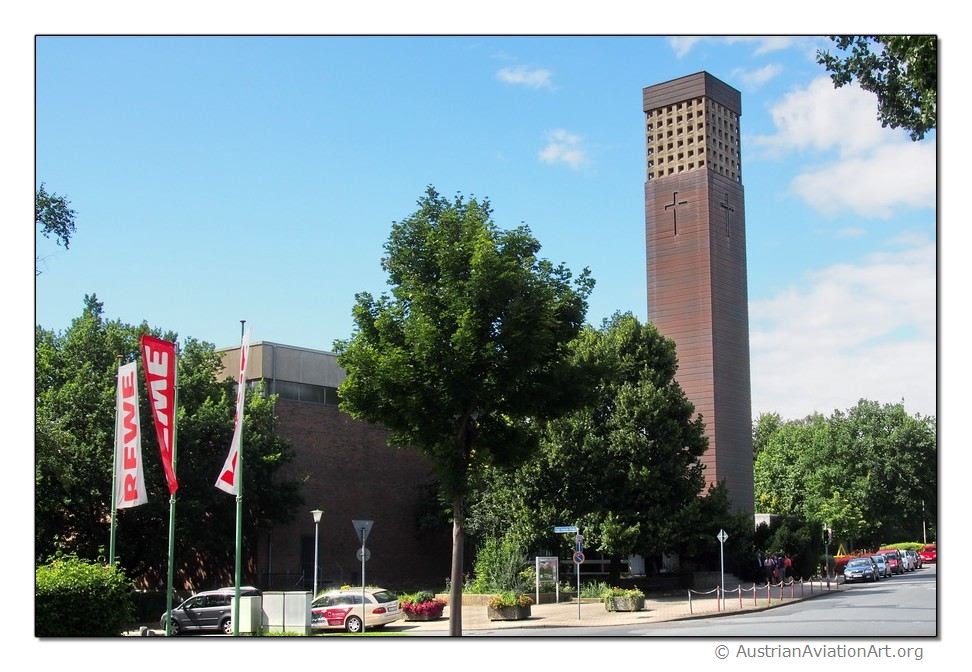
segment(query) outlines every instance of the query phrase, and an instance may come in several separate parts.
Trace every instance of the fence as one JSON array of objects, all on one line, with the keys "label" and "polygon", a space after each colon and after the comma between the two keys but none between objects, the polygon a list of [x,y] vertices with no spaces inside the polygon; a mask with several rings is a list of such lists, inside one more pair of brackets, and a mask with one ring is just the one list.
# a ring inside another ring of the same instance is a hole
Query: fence
[{"label": "fence", "polygon": [[701,596],[715,595],[717,612],[727,610],[726,603],[728,595],[734,593],[736,598],[731,601],[738,604],[738,610],[744,609],[743,598],[743,593],[752,593],[752,604],[754,608],[759,607],[759,596],[765,596],[765,606],[772,606],[774,597],[779,602],[783,602],[787,597],[791,600],[802,599],[813,595],[815,591],[819,593],[839,589],[839,583],[836,578],[816,576],[808,580],[802,579],[797,580],[793,579],[782,580],[777,583],[767,582],[764,586],[754,583],[751,587],[745,588],[740,584],[735,589],[723,591],[721,586],[717,586],[713,589],[708,591],[696,591],[688,588],[689,613],[694,614],[696,609],[693,599],[693,594]]}]

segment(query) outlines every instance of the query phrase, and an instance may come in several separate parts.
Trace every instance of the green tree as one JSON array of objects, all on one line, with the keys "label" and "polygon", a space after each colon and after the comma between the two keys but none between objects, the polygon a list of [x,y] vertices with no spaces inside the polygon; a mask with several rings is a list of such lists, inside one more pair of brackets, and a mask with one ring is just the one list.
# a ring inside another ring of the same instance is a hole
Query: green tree
[{"label": "green tree", "polygon": [[757,506],[761,511],[792,516],[833,529],[835,538],[853,547],[873,547],[895,539],[920,538],[924,520],[934,521],[937,515],[937,444],[935,418],[908,415],[902,404],[883,404],[863,400],[846,412],[836,411],[828,418],[816,414],[802,420],[785,422],[767,436],[754,465],[755,487]]},{"label": "green tree", "polygon": [[[52,193],[47,192],[43,182],[35,193],[35,225],[43,236],[47,238],[54,237],[56,243],[68,249],[72,237],[75,232],[75,211],[69,207],[69,202],[65,197]],[[39,276],[40,272],[38,266],[39,260],[35,258],[35,274]]]},{"label": "green tree", "polygon": [[[101,302],[87,295],[83,312],[63,334],[36,327],[35,384],[35,556],[38,563],[61,552],[92,560],[105,557],[109,531],[117,354],[126,362],[140,358],[138,340],[143,332],[176,341],[175,333],[106,320]],[[232,577],[235,501],[213,486],[231,441],[235,408],[234,381],[223,378],[220,360],[210,344],[186,338],[180,353],[177,470],[180,486],[177,496],[176,545],[177,580],[190,587],[208,586]],[[118,554],[123,568],[145,588],[165,586],[169,497],[162,469],[142,371],[139,365],[140,416],[142,423],[142,451],[149,503],[118,512]],[[245,413],[245,546],[249,548],[260,528],[288,520],[299,501],[298,484],[281,478],[278,469],[291,458],[290,448],[276,435],[272,399],[250,393]]]},{"label": "green tree", "polygon": [[660,335],[652,324],[642,324],[631,314],[616,314],[598,330],[587,327],[574,343],[573,365],[587,377],[591,391],[580,408],[545,425],[539,453],[510,475],[494,469],[484,485],[486,492],[474,509],[475,527],[483,534],[505,528],[526,548],[548,545],[552,525],[577,522],[585,536],[585,545],[612,557],[611,579],[617,580],[621,557],[633,553],[656,554],[681,550],[693,532],[680,522],[690,514],[696,522],[709,516],[702,509],[685,512],[697,500],[704,487],[703,468],[699,460],[707,445],[703,423],[674,378],[677,367],[674,342]]},{"label": "green tree", "polygon": [[536,422],[560,412],[571,400],[572,370],[568,363],[568,345],[582,325],[593,281],[586,269],[575,281],[567,268],[536,257],[541,246],[524,225],[509,231],[499,230],[492,221],[490,202],[456,196],[451,202],[429,187],[411,216],[393,224],[382,263],[392,290],[376,300],[368,293],[357,294],[353,313],[355,329],[351,339],[335,343],[339,362],[348,374],[339,391],[342,409],[353,416],[389,427],[391,445],[421,448],[435,467],[444,498],[451,503],[453,523],[450,635],[460,636],[465,506],[470,476],[488,464],[512,465],[527,457],[536,446]]},{"label": "green tree", "polygon": [[912,140],[919,140],[937,126],[937,38],[933,35],[885,35],[865,36],[844,35],[830,37],[841,54],[836,56],[827,51],[817,51],[817,62],[825,66],[837,88],[857,80],[862,89],[875,93],[878,100],[878,117],[883,126],[894,128],[902,127],[910,132]]}]

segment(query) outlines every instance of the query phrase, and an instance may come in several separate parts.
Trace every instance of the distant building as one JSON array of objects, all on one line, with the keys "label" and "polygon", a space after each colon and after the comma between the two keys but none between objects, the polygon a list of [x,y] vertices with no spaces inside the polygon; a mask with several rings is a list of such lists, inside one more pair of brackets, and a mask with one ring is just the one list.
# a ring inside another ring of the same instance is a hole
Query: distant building
[{"label": "distant building", "polygon": [[[246,379],[251,384],[263,380],[267,393],[279,395],[275,408],[280,436],[291,444],[296,460],[285,468],[286,476],[300,481],[305,504],[292,523],[278,526],[258,541],[258,547],[246,550],[256,556],[257,570],[253,578],[262,589],[311,589],[313,584],[315,527],[311,511],[318,508],[324,512],[319,528],[318,587],[360,582],[360,562],[355,555],[360,545],[351,521],[358,518],[375,521],[365,546],[372,552],[365,571],[366,582],[398,589],[443,587],[451,567],[451,527],[430,531],[421,529],[417,519],[427,510],[433,477],[430,463],[417,451],[387,447],[387,430],[371,424],[354,420],[337,409],[337,388],[345,376],[333,353],[266,342],[251,343]],[[238,378],[239,347],[218,350],[228,377]]]},{"label": "distant building", "polygon": [[708,484],[725,481],[736,510],[753,512],[753,485],[748,310],[744,195],[740,148],[741,93],[704,71],[642,89],[646,128],[646,157],[645,210],[647,261],[648,319],[676,343],[679,368],[676,378],[705,421],[709,447],[702,459]]}]

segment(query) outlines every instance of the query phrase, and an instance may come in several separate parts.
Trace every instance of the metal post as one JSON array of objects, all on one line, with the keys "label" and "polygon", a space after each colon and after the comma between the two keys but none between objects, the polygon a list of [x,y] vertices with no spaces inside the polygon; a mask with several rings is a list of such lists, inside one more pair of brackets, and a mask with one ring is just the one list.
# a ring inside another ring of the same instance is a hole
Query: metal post
[{"label": "metal post", "polygon": [[362,634],[365,633],[365,588],[365,538],[363,531],[362,529],[361,565],[362,587]]},{"label": "metal post", "polygon": [[116,498],[117,460],[118,429],[119,421],[117,407],[117,400],[119,384],[119,370],[121,365],[122,355],[120,354],[116,356],[116,412],[114,432],[114,439],[111,452],[112,456],[112,479],[110,533],[109,554],[108,565],[113,567],[115,559],[117,504]]},{"label": "metal post", "polygon": [[318,568],[319,562],[318,558],[319,540],[319,524],[323,511],[319,509],[311,510],[315,525],[314,567],[313,590],[312,600],[316,599],[318,590]]},{"label": "metal post", "polygon": [[[242,524],[244,487],[243,478],[243,438],[242,425],[245,412],[245,401],[238,410],[239,416],[238,421],[241,425],[239,449],[236,471],[237,487],[236,511],[235,548],[235,567],[234,576],[235,580],[234,601],[232,621],[234,636],[239,636],[239,619],[241,592],[242,566],[241,558],[242,552]],[[240,320],[241,326],[241,350],[243,347],[243,341],[246,320]],[[246,385],[245,371],[240,371],[239,385]]]},{"label": "metal post", "polygon": [[[168,555],[166,601],[166,636],[172,636],[172,620],[171,616],[173,603],[174,583],[174,567],[175,537],[174,533],[176,516],[176,493],[170,493]],[[178,373],[179,347],[177,342],[175,346],[174,379],[174,399],[172,419],[172,467],[173,475],[177,474],[178,417],[179,391],[179,377]]]}]

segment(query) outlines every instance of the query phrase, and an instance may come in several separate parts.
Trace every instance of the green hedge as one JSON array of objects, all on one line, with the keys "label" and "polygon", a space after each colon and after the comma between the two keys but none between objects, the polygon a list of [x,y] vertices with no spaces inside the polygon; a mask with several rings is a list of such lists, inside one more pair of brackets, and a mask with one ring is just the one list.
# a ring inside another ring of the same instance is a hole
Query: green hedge
[{"label": "green hedge", "polygon": [[133,591],[131,583],[120,569],[66,555],[38,568],[35,573],[35,635],[39,637],[103,637],[120,635],[133,620]]},{"label": "green hedge", "polygon": [[921,551],[925,544],[920,542],[897,542],[899,543],[887,544],[882,546],[881,548],[893,548],[901,550],[906,550]]}]

